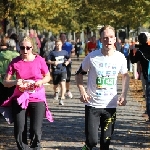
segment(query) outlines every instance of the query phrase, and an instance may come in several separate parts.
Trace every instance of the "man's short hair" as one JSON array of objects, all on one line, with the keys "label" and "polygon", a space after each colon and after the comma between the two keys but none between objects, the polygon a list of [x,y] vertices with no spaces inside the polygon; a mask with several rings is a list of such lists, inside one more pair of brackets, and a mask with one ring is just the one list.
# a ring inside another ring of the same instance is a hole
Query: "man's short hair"
[{"label": "man's short hair", "polygon": [[108,25],[106,25],[102,27],[99,31],[100,37],[101,35],[104,31],[105,30],[108,28],[113,30],[115,34],[115,30],[112,26]]},{"label": "man's short hair", "polygon": [[139,43],[143,44],[147,42],[147,37],[145,33],[141,33],[138,35],[138,39]]},{"label": "man's short hair", "polygon": [[66,34],[65,35],[67,34],[63,32],[61,33],[60,34],[60,38],[62,34]]},{"label": "man's short hair", "polygon": [[59,39],[58,38],[55,42],[55,43],[60,42],[62,43],[63,42]]}]

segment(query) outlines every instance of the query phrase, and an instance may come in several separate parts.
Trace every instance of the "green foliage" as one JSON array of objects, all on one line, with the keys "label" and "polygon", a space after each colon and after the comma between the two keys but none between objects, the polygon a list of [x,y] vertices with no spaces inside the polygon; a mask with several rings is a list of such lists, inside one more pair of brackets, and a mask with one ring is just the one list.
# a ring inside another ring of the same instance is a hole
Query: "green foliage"
[{"label": "green foliage", "polygon": [[[150,16],[149,18],[150,10],[150,0],[76,0],[78,1],[72,0],[37,0],[39,1],[31,0],[1,0],[0,3],[1,10],[0,11],[0,19],[5,18],[7,15],[13,26],[13,20],[14,16],[17,16],[21,27],[22,25],[22,21],[24,17],[26,17],[30,26],[30,27],[37,26],[39,30],[44,30],[42,29],[50,30],[55,33],[62,31],[67,31],[71,30],[78,31],[85,28],[87,25],[94,30],[98,24],[109,24],[114,26],[117,28],[123,27],[129,24],[131,28],[136,28],[140,25],[149,26]],[[10,10],[8,10],[6,6],[10,2]]]}]

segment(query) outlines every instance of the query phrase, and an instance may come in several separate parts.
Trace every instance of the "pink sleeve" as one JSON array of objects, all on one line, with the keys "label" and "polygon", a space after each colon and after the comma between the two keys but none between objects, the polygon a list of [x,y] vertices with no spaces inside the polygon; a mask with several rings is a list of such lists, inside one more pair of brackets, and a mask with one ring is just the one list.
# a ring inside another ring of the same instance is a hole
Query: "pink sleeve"
[{"label": "pink sleeve", "polygon": [[12,60],[9,64],[6,72],[8,73],[6,74],[14,75],[15,71],[14,66],[14,64]]},{"label": "pink sleeve", "polygon": [[48,73],[49,72],[48,67],[44,58],[41,57],[41,73],[44,75]]}]

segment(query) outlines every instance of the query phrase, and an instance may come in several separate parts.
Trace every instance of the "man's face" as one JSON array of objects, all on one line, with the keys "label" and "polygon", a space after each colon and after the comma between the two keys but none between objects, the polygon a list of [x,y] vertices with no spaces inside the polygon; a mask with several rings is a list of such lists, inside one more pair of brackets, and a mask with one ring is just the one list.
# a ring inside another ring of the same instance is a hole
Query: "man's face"
[{"label": "man's face", "polygon": [[60,39],[63,43],[64,42],[66,41],[66,35],[65,34],[61,34]]},{"label": "man's face", "polygon": [[30,34],[34,34],[34,30],[32,29],[30,29]]},{"label": "man's face", "polygon": [[56,42],[55,47],[56,45],[57,50],[58,49],[62,47],[62,42]]},{"label": "man's face", "polygon": [[116,41],[116,39],[114,31],[112,29],[106,28],[102,34],[101,32],[101,40],[104,50],[109,50],[114,49],[114,44]]},{"label": "man's face", "polygon": [[92,38],[93,43],[94,42],[96,41],[96,37],[94,35]]}]

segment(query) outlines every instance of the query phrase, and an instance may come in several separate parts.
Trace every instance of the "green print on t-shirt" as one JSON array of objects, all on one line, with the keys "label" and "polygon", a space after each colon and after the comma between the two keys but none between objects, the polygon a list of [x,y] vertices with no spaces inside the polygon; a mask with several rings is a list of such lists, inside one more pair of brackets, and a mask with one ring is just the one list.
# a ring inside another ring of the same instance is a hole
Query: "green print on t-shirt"
[{"label": "green print on t-shirt", "polygon": [[97,87],[98,88],[104,88],[115,85],[115,78],[103,77],[97,77],[96,81]]}]

